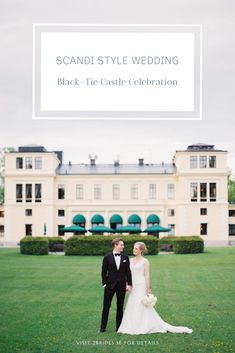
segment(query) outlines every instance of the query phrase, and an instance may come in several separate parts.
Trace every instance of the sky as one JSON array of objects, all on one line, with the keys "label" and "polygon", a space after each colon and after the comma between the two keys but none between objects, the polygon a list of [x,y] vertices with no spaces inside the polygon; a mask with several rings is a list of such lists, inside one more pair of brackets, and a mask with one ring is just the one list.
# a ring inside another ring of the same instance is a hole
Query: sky
[{"label": "sky", "polygon": [[[166,0],[162,1],[152,0],[139,1],[77,0],[7,0],[1,0],[0,27],[0,147],[11,146],[16,147],[29,144],[37,144],[45,146],[47,150],[64,150],[64,162],[87,163],[89,154],[98,155],[97,163],[111,163],[118,158],[121,163],[135,163],[140,157],[151,163],[171,162],[175,150],[186,149],[188,145],[198,142],[212,144],[218,149],[229,150],[228,164],[235,175],[235,91],[234,87],[235,67],[234,53],[235,49],[235,2],[231,0]],[[32,120],[32,27],[32,23],[65,23],[148,24],[203,24],[203,90],[202,94],[203,114],[202,121],[128,121]]]}]

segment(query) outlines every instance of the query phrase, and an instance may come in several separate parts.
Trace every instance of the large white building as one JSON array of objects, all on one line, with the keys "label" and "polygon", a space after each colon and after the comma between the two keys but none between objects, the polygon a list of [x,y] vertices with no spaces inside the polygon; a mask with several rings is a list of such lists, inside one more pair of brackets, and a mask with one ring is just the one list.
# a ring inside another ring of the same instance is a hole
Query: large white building
[{"label": "large white building", "polygon": [[[203,237],[206,245],[226,245],[235,240],[235,226],[232,214],[235,214],[235,209],[228,214],[229,208],[227,198],[227,182],[230,171],[227,165],[227,151],[215,149],[213,145],[197,144],[189,146],[186,150],[176,151],[172,163],[168,164],[146,164],[142,158],[135,164],[121,164],[118,160],[111,164],[97,164],[95,158],[90,157],[89,164],[63,164],[63,151],[48,151],[42,146],[20,146],[17,152],[10,152],[5,154],[5,204],[0,209],[0,227],[1,244],[8,246],[15,246],[24,235],[42,236],[44,234],[51,236],[61,234],[61,228],[72,224],[73,217],[78,214],[83,215],[86,221],[85,228],[89,229],[92,225],[92,220],[95,215],[101,215],[104,219],[104,225],[114,227],[110,222],[112,215],[121,215],[122,225],[127,225],[130,215],[138,215],[141,223],[139,225],[143,231],[148,226],[147,222],[148,216],[153,214],[159,216],[161,226],[171,228],[171,234],[180,235],[199,235]],[[232,234],[234,228],[234,236],[229,234],[228,228]],[[65,233],[65,238],[72,235]],[[2,225],[1,219],[5,220]]]}]

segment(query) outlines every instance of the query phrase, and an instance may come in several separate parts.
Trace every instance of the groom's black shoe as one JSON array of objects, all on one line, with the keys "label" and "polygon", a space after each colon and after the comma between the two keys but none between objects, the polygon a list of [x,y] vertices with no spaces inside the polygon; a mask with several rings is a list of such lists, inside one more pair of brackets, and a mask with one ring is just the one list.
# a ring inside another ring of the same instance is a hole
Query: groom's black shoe
[{"label": "groom's black shoe", "polygon": [[107,332],[106,331],[106,330],[102,328],[100,328],[98,332],[101,333]]}]

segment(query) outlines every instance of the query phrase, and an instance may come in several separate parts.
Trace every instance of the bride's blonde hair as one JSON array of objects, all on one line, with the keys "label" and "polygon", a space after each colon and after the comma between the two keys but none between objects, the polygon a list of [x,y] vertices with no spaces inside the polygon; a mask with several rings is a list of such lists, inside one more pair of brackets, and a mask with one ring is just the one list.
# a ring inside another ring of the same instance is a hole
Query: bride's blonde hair
[{"label": "bride's blonde hair", "polygon": [[148,250],[144,242],[137,242],[133,245],[140,247],[138,248],[140,249],[142,254],[144,254],[148,252]]}]

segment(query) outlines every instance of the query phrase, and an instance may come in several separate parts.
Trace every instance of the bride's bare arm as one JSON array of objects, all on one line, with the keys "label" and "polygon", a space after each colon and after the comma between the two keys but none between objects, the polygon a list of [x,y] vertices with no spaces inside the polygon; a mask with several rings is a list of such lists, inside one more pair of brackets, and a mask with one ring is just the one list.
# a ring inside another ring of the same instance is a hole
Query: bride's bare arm
[{"label": "bride's bare arm", "polygon": [[150,265],[148,260],[146,259],[145,258],[144,265],[144,272],[146,284],[146,290],[147,294],[150,294],[151,293],[150,282]]}]

